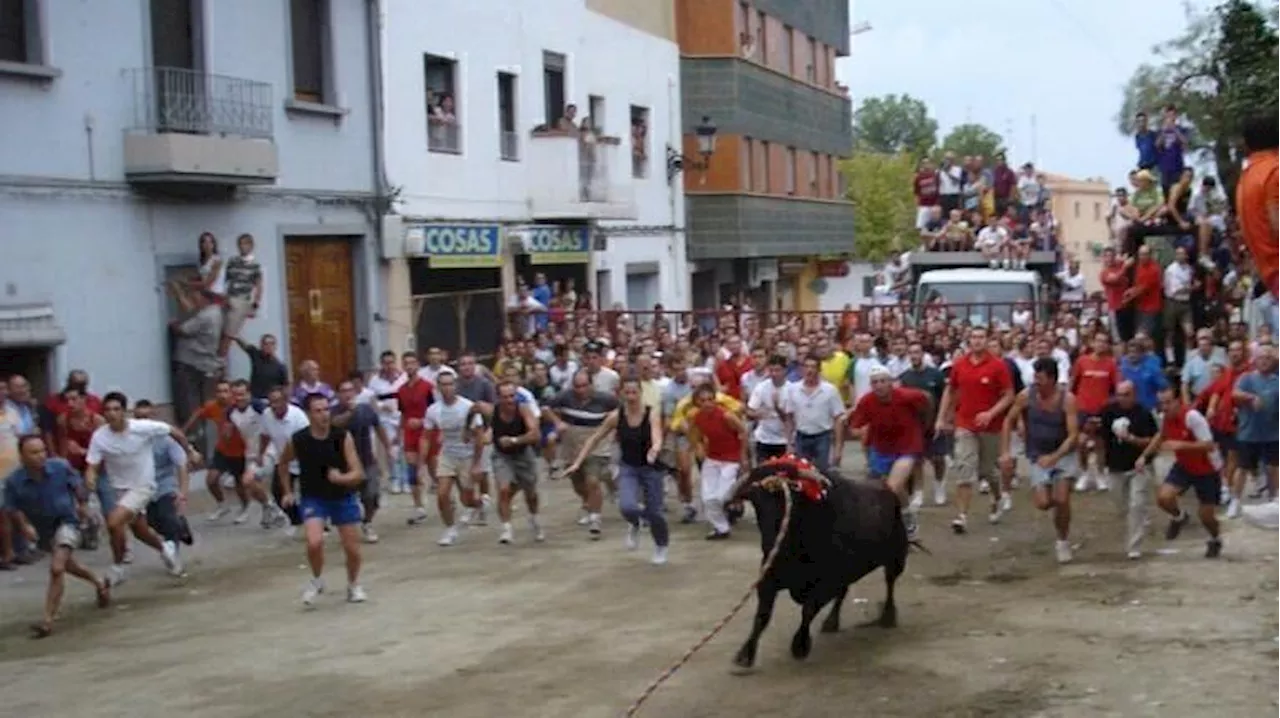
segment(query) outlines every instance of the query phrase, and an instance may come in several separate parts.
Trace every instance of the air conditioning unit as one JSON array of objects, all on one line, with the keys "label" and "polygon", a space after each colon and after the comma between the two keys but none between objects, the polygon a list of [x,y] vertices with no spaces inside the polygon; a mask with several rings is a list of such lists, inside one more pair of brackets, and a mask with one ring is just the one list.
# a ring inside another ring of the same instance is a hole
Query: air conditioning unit
[{"label": "air conditioning unit", "polygon": [[387,214],[379,218],[382,244],[381,249],[381,256],[385,259],[396,259],[405,257],[405,229],[402,216],[398,215]]}]

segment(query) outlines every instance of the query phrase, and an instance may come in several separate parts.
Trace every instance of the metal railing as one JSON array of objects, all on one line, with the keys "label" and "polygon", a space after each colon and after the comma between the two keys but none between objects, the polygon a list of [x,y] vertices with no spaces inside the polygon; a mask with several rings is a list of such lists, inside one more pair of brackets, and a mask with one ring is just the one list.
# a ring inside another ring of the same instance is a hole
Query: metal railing
[{"label": "metal railing", "polygon": [[461,154],[461,129],[459,123],[455,120],[447,120],[431,117],[428,120],[428,147],[429,151],[457,154]]},{"label": "metal railing", "polygon": [[579,175],[580,199],[585,202],[607,202],[609,198],[609,177],[608,158],[614,146],[600,142],[579,141]]},{"label": "metal railing", "polygon": [[507,161],[520,161],[520,137],[519,133],[512,131],[502,131],[500,134],[500,159]]},{"label": "metal railing", "polygon": [[134,117],[133,129],[159,133],[193,133],[272,140],[274,112],[272,84],[264,82],[173,67],[128,68],[126,75],[131,86]]}]

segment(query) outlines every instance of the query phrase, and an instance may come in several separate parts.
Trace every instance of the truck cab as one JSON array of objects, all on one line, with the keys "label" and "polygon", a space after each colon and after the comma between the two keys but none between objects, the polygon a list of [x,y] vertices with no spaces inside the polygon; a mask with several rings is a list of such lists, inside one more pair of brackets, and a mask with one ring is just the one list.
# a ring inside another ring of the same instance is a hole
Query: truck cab
[{"label": "truck cab", "polygon": [[1037,272],[1026,270],[995,270],[987,268],[965,268],[932,270],[921,273],[916,283],[913,305],[915,309],[914,321],[918,325],[931,314],[934,308],[950,317],[949,321],[967,321],[975,325],[991,326],[997,324],[1012,326],[1014,308],[1021,307],[1032,312],[1032,317],[1037,323],[1045,321],[1046,304],[1044,300],[1042,278]]}]

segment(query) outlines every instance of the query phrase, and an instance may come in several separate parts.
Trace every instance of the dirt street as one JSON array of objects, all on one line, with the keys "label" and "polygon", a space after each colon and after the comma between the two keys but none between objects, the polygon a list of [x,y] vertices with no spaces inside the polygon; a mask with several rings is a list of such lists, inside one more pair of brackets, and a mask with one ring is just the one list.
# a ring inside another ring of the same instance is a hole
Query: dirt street
[{"label": "dirt street", "polygon": [[[0,576],[0,713],[18,716],[114,716],[228,718],[246,716],[400,716],[593,718],[618,716],[646,685],[716,623],[748,587],[759,560],[758,534],[749,523],[728,543],[704,543],[702,527],[676,526],[669,566],[649,566],[647,543],[630,555],[621,548],[621,521],[610,515],[605,540],[592,544],[573,523],[575,506],[566,483],[545,484],[549,541],[535,546],[524,531],[513,548],[496,545],[496,526],[470,529],[456,548],[436,548],[439,526],[407,528],[407,497],[394,497],[380,520],[383,542],[366,549],[369,604],[345,605],[339,551],[331,542],[328,595],[314,612],[297,604],[305,573],[302,545],[256,528],[196,524],[200,543],[190,552],[190,578],[178,581],[165,577],[156,557],[143,548],[112,609],[96,610],[88,587],[71,580],[58,633],[43,641],[29,640],[25,625],[39,615],[45,579],[44,565]],[[932,555],[913,553],[899,589],[899,629],[854,627],[876,613],[884,588],[878,572],[854,588],[839,635],[817,635],[810,660],[795,663],[786,649],[800,612],[781,599],[753,676],[731,676],[729,660],[748,631],[753,603],[649,701],[640,715],[658,718],[741,716],[1065,717],[1124,716],[1255,718],[1277,712],[1277,535],[1230,523],[1221,560],[1203,560],[1203,531],[1193,527],[1167,547],[1155,516],[1148,558],[1134,563],[1122,557],[1119,519],[1105,494],[1077,497],[1077,563],[1061,568],[1053,562],[1050,524],[1031,510],[1025,489],[1004,524],[993,528],[978,516],[967,536],[954,538],[947,528],[950,509],[926,508],[921,534]],[[105,548],[90,558],[100,568],[107,561]]]}]

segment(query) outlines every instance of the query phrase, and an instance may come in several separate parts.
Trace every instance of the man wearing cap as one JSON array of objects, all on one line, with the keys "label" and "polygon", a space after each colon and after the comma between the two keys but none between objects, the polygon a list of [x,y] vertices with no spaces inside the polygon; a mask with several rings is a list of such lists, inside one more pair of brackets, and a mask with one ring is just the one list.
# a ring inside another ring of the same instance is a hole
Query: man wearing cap
[{"label": "man wearing cap", "polygon": [[[877,364],[870,372],[871,391],[858,400],[848,417],[848,426],[867,448],[869,477],[884,481],[884,486],[898,496],[908,536],[913,538],[916,531],[916,513],[909,501],[909,485],[915,466],[924,450],[924,427],[931,409],[930,397],[920,390],[894,386],[893,376],[887,368]],[[842,455],[844,438],[841,424],[837,426],[836,455]]]}]

